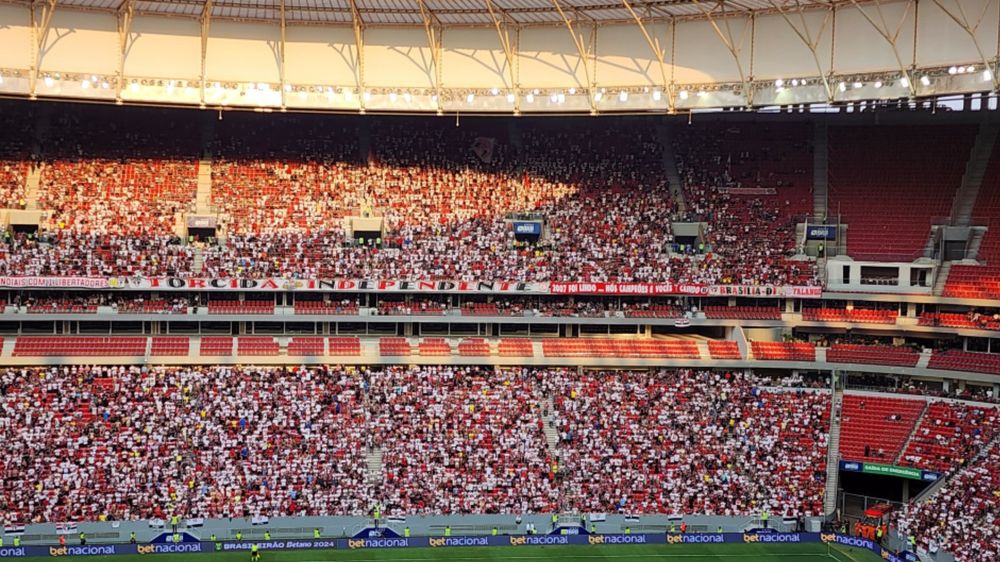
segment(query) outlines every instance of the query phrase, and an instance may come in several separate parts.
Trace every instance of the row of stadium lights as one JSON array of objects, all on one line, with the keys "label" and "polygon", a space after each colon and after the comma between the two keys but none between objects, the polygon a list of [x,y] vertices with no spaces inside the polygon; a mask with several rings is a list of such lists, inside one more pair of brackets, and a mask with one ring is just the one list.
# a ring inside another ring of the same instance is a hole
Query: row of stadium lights
[{"label": "row of stadium lights", "polygon": [[[297,93],[303,101],[312,92],[326,96],[331,103],[338,96],[338,88],[319,86],[309,87],[286,84],[283,88],[286,93]],[[533,104],[539,96],[548,95],[550,103],[561,105],[566,102],[567,95],[572,96],[579,94],[576,88],[570,88],[565,92],[561,90],[544,94],[537,88],[523,94],[524,103]],[[110,89],[114,80],[94,75],[88,77],[66,76],[69,81],[80,80],[81,89]],[[629,99],[630,91],[625,89],[610,92],[605,88],[601,88],[592,94],[593,102],[600,102],[617,94],[618,102],[625,103]],[[263,94],[280,91],[282,87],[263,83],[246,83],[243,92],[253,97]],[[178,88],[183,88],[186,96],[193,96],[198,83],[194,81],[189,82],[170,80],[165,83],[166,94],[173,95]],[[808,86],[812,83],[806,79],[779,79],[774,81],[775,91],[780,92],[790,87]],[[393,90],[386,92],[390,103],[396,103],[401,99],[408,104],[413,101],[413,93],[409,90],[398,91]],[[225,91],[239,91],[240,84],[214,82],[210,88],[216,96],[221,95]],[[974,65],[962,66],[952,66],[947,69],[947,74],[952,76],[974,74],[977,70]],[[163,81],[144,81],[130,80],[129,91],[136,94],[145,85],[165,86]],[[864,81],[840,81],[837,87],[840,92],[864,87]],[[62,78],[60,74],[45,74],[42,79],[46,87],[53,88]],[[646,87],[635,91],[639,93],[650,94],[653,101],[660,102],[664,92]],[[352,102],[355,94],[354,88],[340,87],[339,93],[347,103]],[[982,81],[990,81],[994,77],[990,68],[982,70]],[[689,89],[680,89],[676,96],[683,101],[690,98]],[[467,104],[473,104],[478,92],[467,92],[464,99]],[[932,83],[932,78],[925,73],[919,79],[921,84],[926,87]],[[909,87],[909,79],[904,76],[897,79],[899,86],[905,88]],[[513,104],[516,100],[516,93],[508,91],[505,96],[507,102]],[[360,95],[365,102],[371,100],[372,92],[366,89]],[[494,97],[501,95],[501,89],[494,87],[487,92]],[[885,85],[882,79],[876,79],[872,84],[876,89]],[[438,103],[438,94],[431,94],[432,103]],[[699,97],[706,95],[706,90],[698,90],[695,94]],[[430,90],[419,90],[419,93],[425,94]],[[0,85],[4,81],[0,75]]]},{"label": "row of stadium lights", "polygon": [[[794,87],[809,85],[809,81],[804,79],[793,79],[787,82],[783,79],[777,79],[774,83],[776,91],[780,92],[789,86]],[[973,64],[968,66],[952,66],[948,68],[948,75],[972,74],[976,72],[976,68]],[[858,89],[864,87],[864,83],[860,81],[849,82],[841,81],[838,85],[839,92],[846,92],[849,88]],[[931,77],[925,74],[919,79],[922,86],[926,87],[931,85],[932,81]],[[992,80],[993,74],[991,70],[987,68],[982,73],[982,78],[983,82]],[[905,76],[898,79],[899,86],[905,88],[909,87],[909,79]],[[881,79],[877,79],[871,84],[877,89],[885,85]]]}]

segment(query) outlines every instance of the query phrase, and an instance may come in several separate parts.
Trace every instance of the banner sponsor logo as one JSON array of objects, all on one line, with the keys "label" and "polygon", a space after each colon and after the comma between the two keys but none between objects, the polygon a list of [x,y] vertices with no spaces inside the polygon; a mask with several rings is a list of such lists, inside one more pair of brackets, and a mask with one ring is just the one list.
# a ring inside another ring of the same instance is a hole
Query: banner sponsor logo
[{"label": "banner sponsor logo", "polygon": [[447,280],[423,281],[381,279],[297,279],[275,278],[249,279],[223,278],[148,278],[11,277],[0,277],[0,287],[19,288],[67,288],[154,291],[215,291],[272,292],[301,290],[319,292],[390,292],[435,293],[574,294],[657,296],[663,295],[820,298],[822,287],[754,285],[715,285],[659,283],[523,282],[491,281],[453,281]]},{"label": "banner sponsor logo", "polygon": [[940,473],[912,468],[874,463],[868,463],[845,461],[840,461],[840,470],[852,472],[859,472],[869,474],[874,474],[925,481],[932,482],[937,480],[941,477]]},{"label": "banner sponsor logo", "polygon": [[648,543],[646,535],[588,535],[588,544],[597,545],[628,544],[644,544]]},{"label": "banner sponsor logo", "polygon": [[[289,540],[287,541],[276,541],[256,542],[261,550],[291,550],[314,549],[332,549],[337,548],[336,540],[304,541]],[[253,542],[227,543],[223,543],[223,551],[245,551],[250,549]]]},{"label": "banner sponsor logo", "polygon": [[527,536],[509,537],[510,545],[514,546],[537,545],[564,545],[569,544],[569,537],[565,535],[531,535]]},{"label": "banner sponsor logo", "polygon": [[799,534],[795,533],[766,533],[762,534],[748,533],[743,533],[743,543],[796,543],[801,542],[801,538]]},{"label": "banner sponsor logo", "polygon": [[674,535],[668,535],[667,540],[668,544],[703,544],[708,543],[712,544],[725,542],[725,538],[723,534],[697,533],[692,534]]},{"label": "banner sponsor logo", "polygon": [[4,276],[0,278],[0,286],[8,287],[41,288],[76,288],[99,289],[110,288],[109,278],[69,277],[18,277]]},{"label": "banner sponsor logo", "polygon": [[116,554],[116,545],[95,545],[91,546],[85,545],[79,546],[71,546],[49,547],[49,555],[54,557],[69,556],[107,556]]},{"label": "banner sponsor logo", "polygon": [[542,226],[540,222],[514,222],[514,230],[515,234],[519,234],[540,235],[542,230]]},{"label": "banner sponsor logo", "polygon": [[807,231],[807,240],[836,240],[837,226],[833,225],[809,225]]},{"label": "banner sponsor logo", "polygon": [[347,542],[349,549],[376,548],[402,548],[410,546],[407,538],[380,538],[370,539],[349,539]]},{"label": "banner sponsor logo", "polygon": [[26,557],[26,552],[24,547],[16,547],[14,548],[0,548],[0,558],[17,557]]},{"label": "banner sponsor logo", "polygon": [[489,540],[485,537],[449,537],[447,538],[429,538],[429,545],[432,547],[456,547],[479,546],[488,546]]},{"label": "banner sponsor logo", "polygon": [[201,543],[181,543],[177,544],[160,544],[136,545],[137,553],[141,555],[149,554],[170,553],[195,553],[203,551]]}]

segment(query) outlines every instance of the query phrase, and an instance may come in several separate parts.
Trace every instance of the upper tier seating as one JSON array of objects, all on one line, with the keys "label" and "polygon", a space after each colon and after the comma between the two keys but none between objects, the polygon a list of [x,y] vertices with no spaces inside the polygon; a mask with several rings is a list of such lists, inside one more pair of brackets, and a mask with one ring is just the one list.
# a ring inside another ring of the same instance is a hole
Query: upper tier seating
[{"label": "upper tier seating", "polygon": [[624,339],[620,340],[579,338],[577,339],[551,339],[543,340],[543,351],[546,357],[611,357],[679,359],[684,358],[700,358],[700,354],[695,342],[684,340],[646,340]]},{"label": "upper tier seating", "polygon": [[926,406],[926,401],[863,395],[847,394],[843,398],[840,450],[843,459],[884,464],[894,464],[905,442],[913,430],[919,416]]},{"label": "upper tier seating", "polygon": [[850,308],[819,308],[803,307],[802,312],[803,320],[810,321],[833,322],[845,322],[875,324],[895,324],[899,312],[894,310]]},{"label": "upper tier seating", "polygon": [[709,352],[712,359],[729,360],[739,360],[743,357],[741,357],[737,342],[733,341],[723,341],[709,340],[708,343]]},{"label": "upper tier seating", "polygon": [[995,354],[968,352],[957,350],[946,350],[933,353],[929,362],[928,368],[957,371],[966,371],[1000,375],[1000,354]]},{"label": "upper tier seating", "polygon": [[968,265],[952,264],[942,294],[947,297],[1000,300],[1000,151],[994,149],[991,159],[984,174],[973,213],[973,224],[987,226],[988,229],[981,242],[976,258],[982,265]]},{"label": "upper tier seating", "polygon": [[815,348],[812,344],[801,342],[765,342],[751,341],[751,348],[754,358],[758,360],[791,361],[807,361],[812,362],[816,360],[816,353]]},{"label": "upper tier seating", "polygon": [[74,336],[72,337],[17,337],[13,353],[15,357],[50,356],[144,356],[146,352],[147,337],[98,337]]},{"label": "upper tier seating", "polygon": [[918,352],[911,348],[874,345],[846,344],[833,344],[827,352],[827,361],[834,363],[854,363],[876,365],[895,365],[907,367],[916,367],[920,356]]},{"label": "upper tier seating", "polygon": [[924,326],[935,326],[957,328],[992,330],[1000,330],[1000,315],[996,315],[973,313],[936,313],[926,312],[919,317],[919,325]]},{"label": "upper tier seating", "polygon": [[848,254],[855,259],[908,262],[920,256],[929,238],[932,218],[949,216],[954,196],[960,184],[976,133],[976,127],[941,125],[937,126],[838,126],[829,128],[829,205],[848,226],[846,233]]},{"label": "upper tier seating", "polygon": [[731,306],[706,306],[704,311],[707,318],[718,319],[735,319],[758,320],[781,320],[781,310],[774,307]]}]

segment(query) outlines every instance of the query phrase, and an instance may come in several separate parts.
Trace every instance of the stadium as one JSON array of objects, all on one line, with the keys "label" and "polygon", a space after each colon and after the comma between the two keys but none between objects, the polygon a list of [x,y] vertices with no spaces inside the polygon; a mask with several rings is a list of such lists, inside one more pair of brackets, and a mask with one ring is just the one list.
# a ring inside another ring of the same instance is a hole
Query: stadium
[{"label": "stadium", "polygon": [[994,562],[1000,559],[1000,81],[1000,0],[0,0],[0,559],[72,557],[128,562],[151,556],[182,562],[581,560]]}]

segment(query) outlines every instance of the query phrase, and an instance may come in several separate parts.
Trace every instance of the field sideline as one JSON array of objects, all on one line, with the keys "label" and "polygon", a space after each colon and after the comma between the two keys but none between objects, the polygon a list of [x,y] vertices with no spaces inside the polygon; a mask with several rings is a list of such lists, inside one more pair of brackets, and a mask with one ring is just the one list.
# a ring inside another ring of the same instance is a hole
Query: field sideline
[{"label": "field sideline", "polygon": [[[770,545],[721,544],[715,545],[548,546],[500,547],[409,548],[401,549],[286,551],[262,551],[261,562],[316,562],[339,561],[358,562],[375,561],[398,562],[430,562],[434,561],[465,562],[493,561],[554,562],[581,560],[587,562],[612,561],[616,562],[674,560],[681,562],[817,562],[834,560],[840,562],[875,562],[882,559],[865,550],[822,544],[792,544]],[[201,553],[199,554],[167,554],[85,557],[90,562],[136,562],[154,560],[165,562],[250,562],[250,552]]]}]

